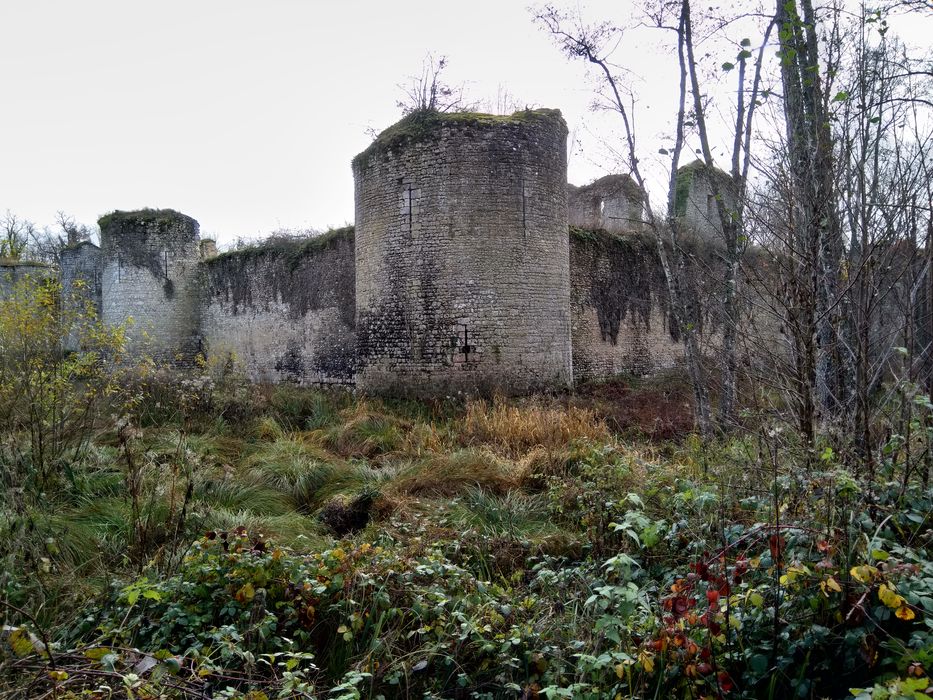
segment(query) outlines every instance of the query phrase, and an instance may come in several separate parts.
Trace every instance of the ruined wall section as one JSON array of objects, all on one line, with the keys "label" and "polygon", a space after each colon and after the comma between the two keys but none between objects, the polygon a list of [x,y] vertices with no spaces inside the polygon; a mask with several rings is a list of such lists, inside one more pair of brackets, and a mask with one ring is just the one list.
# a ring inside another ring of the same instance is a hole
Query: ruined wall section
[{"label": "ruined wall section", "polygon": [[569,304],[570,292],[566,186],[566,125],[556,110],[534,110],[503,117],[471,114],[414,114],[383,133],[371,147],[354,159],[356,222],[356,294],[360,371],[357,385],[369,392],[426,394],[498,390],[517,392],[569,386],[572,381]]},{"label": "ruined wall section", "polygon": [[102,261],[101,280],[102,303],[101,316],[106,323],[113,325],[133,319],[127,333],[129,353],[150,356],[158,362],[169,362],[183,365],[191,362],[200,349],[198,289],[199,227],[196,220],[172,210],[142,210],[133,212],[115,212],[99,219]]},{"label": "ruined wall section", "polygon": [[679,330],[673,322],[665,280],[653,242],[638,236],[617,237],[604,231],[589,231],[572,227],[570,235],[571,300],[575,381],[605,379],[621,373],[641,375],[676,366],[683,361],[683,348]]},{"label": "ruined wall section", "polygon": [[[570,231],[571,251],[571,303],[573,330],[574,376],[576,381],[603,380],[619,374],[646,375],[683,365],[684,353],[681,330],[672,315],[667,285],[654,240],[643,234],[615,235],[602,230],[590,231],[572,227]],[[689,321],[698,332],[701,352],[713,362],[721,339],[721,257],[717,250],[700,239],[682,240],[685,265],[682,283],[688,305]]]},{"label": "ruined wall section", "polygon": [[54,276],[54,270],[44,263],[29,261],[4,259],[0,258],[0,300],[8,299],[18,284],[26,280],[34,282],[40,282]]},{"label": "ruined wall section", "polygon": [[218,358],[231,353],[254,381],[311,384],[352,382],[356,366],[354,237],[352,226],[306,241],[269,242],[257,247],[223,254],[202,262],[202,329],[208,358]]},{"label": "ruined wall section", "polygon": [[570,225],[587,230],[601,229],[614,233],[635,233],[642,230],[644,221],[645,194],[630,175],[613,174],[605,176],[588,185],[580,187],[568,185],[568,212]]}]

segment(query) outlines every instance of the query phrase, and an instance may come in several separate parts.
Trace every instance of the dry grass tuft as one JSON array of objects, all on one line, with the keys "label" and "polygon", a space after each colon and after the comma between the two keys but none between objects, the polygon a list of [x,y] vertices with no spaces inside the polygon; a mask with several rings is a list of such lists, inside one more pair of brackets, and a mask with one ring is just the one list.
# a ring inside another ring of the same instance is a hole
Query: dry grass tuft
[{"label": "dry grass tuft", "polygon": [[386,494],[398,496],[404,495],[413,496],[419,495],[452,496],[474,488],[481,488],[491,493],[502,494],[517,487],[519,474],[515,466],[485,449],[468,448],[449,454],[433,454],[411,462],[399,468],[397,475],[385,488]]},{"label": "dry grass tuft", "polygon": [[498,452],[511,457],[519,457],[536,448],[551,450],[562,448],[574,440],[606,441],[610,439],[610,432],[604,421],[592,410],[585,408],[558,406],[548,406],[537,403],[530,403],[526,405],[512,405],[500,400],[489,402],[480,400],[468,402],[461,432],[469,444],[490,446]]}]

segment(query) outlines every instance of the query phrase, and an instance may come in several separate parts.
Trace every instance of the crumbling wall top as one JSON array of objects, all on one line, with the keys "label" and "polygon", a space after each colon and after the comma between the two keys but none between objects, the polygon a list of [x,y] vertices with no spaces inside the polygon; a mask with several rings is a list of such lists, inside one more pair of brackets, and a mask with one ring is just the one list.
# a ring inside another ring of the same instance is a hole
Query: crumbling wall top
[{"label": "crumbling wall top", "polygon": [[101,233],[101,247],[106,248],[113,240],[113,236],[123,234],[129,230],[142,228],[159,233],[166,233],[171,231],[174,237],[181,233],[189,240],[199,239],[199,223],[191,217],[171,209],[147,209],[132,211],[116,210],[101,217],[98,221]]},{"label": "crumbling wall top", "polygon": [[470,112],[440,112],[432,110],[421,110],[413,112],[380,133],[370,145],[352,160],[353,169],[363,168],[374,157],[393,151],[402,145],[416,143],[431,136],[444,127],[463,128],[473,127],[478,129],[502,127],[512,125],[518,126],[541,122],[560,122],[566,133],[567,129],[559,109],[540,108],[519,111],[509,115],[498,115]]},{"label": "crumbling wall top", "polygon": [[569,223],[573,226],[589,229],[603,229],[618,233],[626,232],[631,233],[637,232],[642,227],[645,202],[644,191],[629,174],[610,174],[596,180],[588,185],[580,187],[568,185],[568,207]]},{"label": "crumbling wall top", "polygon": [[332,249],[347,241],[352,242],[354,238],[354,226],[350,225],[326,231],[320,235],[305,237],[270,237],[256,244],[220,253],[202,262],[209,267],[223,264],[228,261],[246,261],[267,256],[275,256],[289,260],[296,264],[300,262],[307,256],[317,252]]}]

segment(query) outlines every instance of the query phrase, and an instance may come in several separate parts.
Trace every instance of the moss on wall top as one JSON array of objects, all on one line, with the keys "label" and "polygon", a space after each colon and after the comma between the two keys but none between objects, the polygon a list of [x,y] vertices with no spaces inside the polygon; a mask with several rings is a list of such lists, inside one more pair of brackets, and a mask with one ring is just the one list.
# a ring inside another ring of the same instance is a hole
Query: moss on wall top
[{"label": "moss on wall top", "polygon": [[37,261],[0,257],[0,267],[9,267],[26,268],[30,267],[43,269],[47,269],[51,267],[49,264],[43,262]]},{"label": "moss on wall top", "polygon": [[308,311],[336,307],[348,328],[354,326],[355,302],[354,232],[352,226],[329,231],[321,236],[304,239],[270,239],[263,244],[225,253],[201,262],[201,268],[206,277],[209,299],[229,304],[231,314],[236,315],[251,308],[269,308],[270,304],[281,302],[288,305],[290,319],[301,319]]},{"label": "moss on wall top", "polygon": [[317,252],[330,249],[345,241],[353,241],[355,236],[353,225],[328,230],[319,236],[296,238],[272,237],[260,243],[235,250],[224,252],[201,262],[207,266],[221,265],[234,260],[245,262],[254,259],[269,255],[282,257],[290,261],[296,267],[304,258]]},{"label": "moss on wall top", "polygon": [[100,217],[98,221],[98,225],[102,231],[116,225],[126,222],[141,224],[155,223],[164,225],[168,225],[177,221],[183,221],[189,225],[197,228],[197,221],[193,218],[171,209],[156,209],[146,208],[141,210],[131,211],[116,210]]},{"label": "moss on wall top", "polygon": [[99,250],[99,246],[95,244],[89,240],[83,240],[73,243],[69,243],[64,246],[63,250],[71,251],[80,249],[86,246],[90,246],[94,249]]},{"label": "moss on wall top", "polygon": [[493,127],[550,122],[559,122],[563,129],[567,129],[559,109],[540,108],[519,111],[509,115],[498,115],[469,112],[440,112],[432,110],[421,110],[413,112],[380,133],[369,147],[355,157],[352,162],[354,169],[363,168],[373,157],[390,151],[403,144],[416,143],[425,139],[443,127]]}]

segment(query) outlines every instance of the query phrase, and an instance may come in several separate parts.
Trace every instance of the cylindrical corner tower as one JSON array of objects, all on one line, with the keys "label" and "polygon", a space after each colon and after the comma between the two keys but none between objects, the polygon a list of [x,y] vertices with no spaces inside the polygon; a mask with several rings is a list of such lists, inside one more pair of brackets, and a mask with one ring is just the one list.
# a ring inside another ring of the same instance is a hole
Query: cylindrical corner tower
[{"label": "cylindrical corner tower", "polygon": [[151,356],[158,361],[184,365],[190,362],[199,349],[197,267],[200,256],[198,223],[192,218],[171,210],[146,210],[131,212],[116,211],[99,219],[102,263],[101,282],[101,316],[106,323],[117,324],[132,319],[128,334],[130,349],[135,353]]},{"label": "cylindrical corner tower", "polygon": [[569,263],[566,180],[566,126],[558,110],[523,111],[510,116],[415,113],[387,130],[354,160],[356,227],[356,294],[360,389],[376,393],[444,394],[459,391],[504,391],[514,393],[569,386],[572,382]]}]

